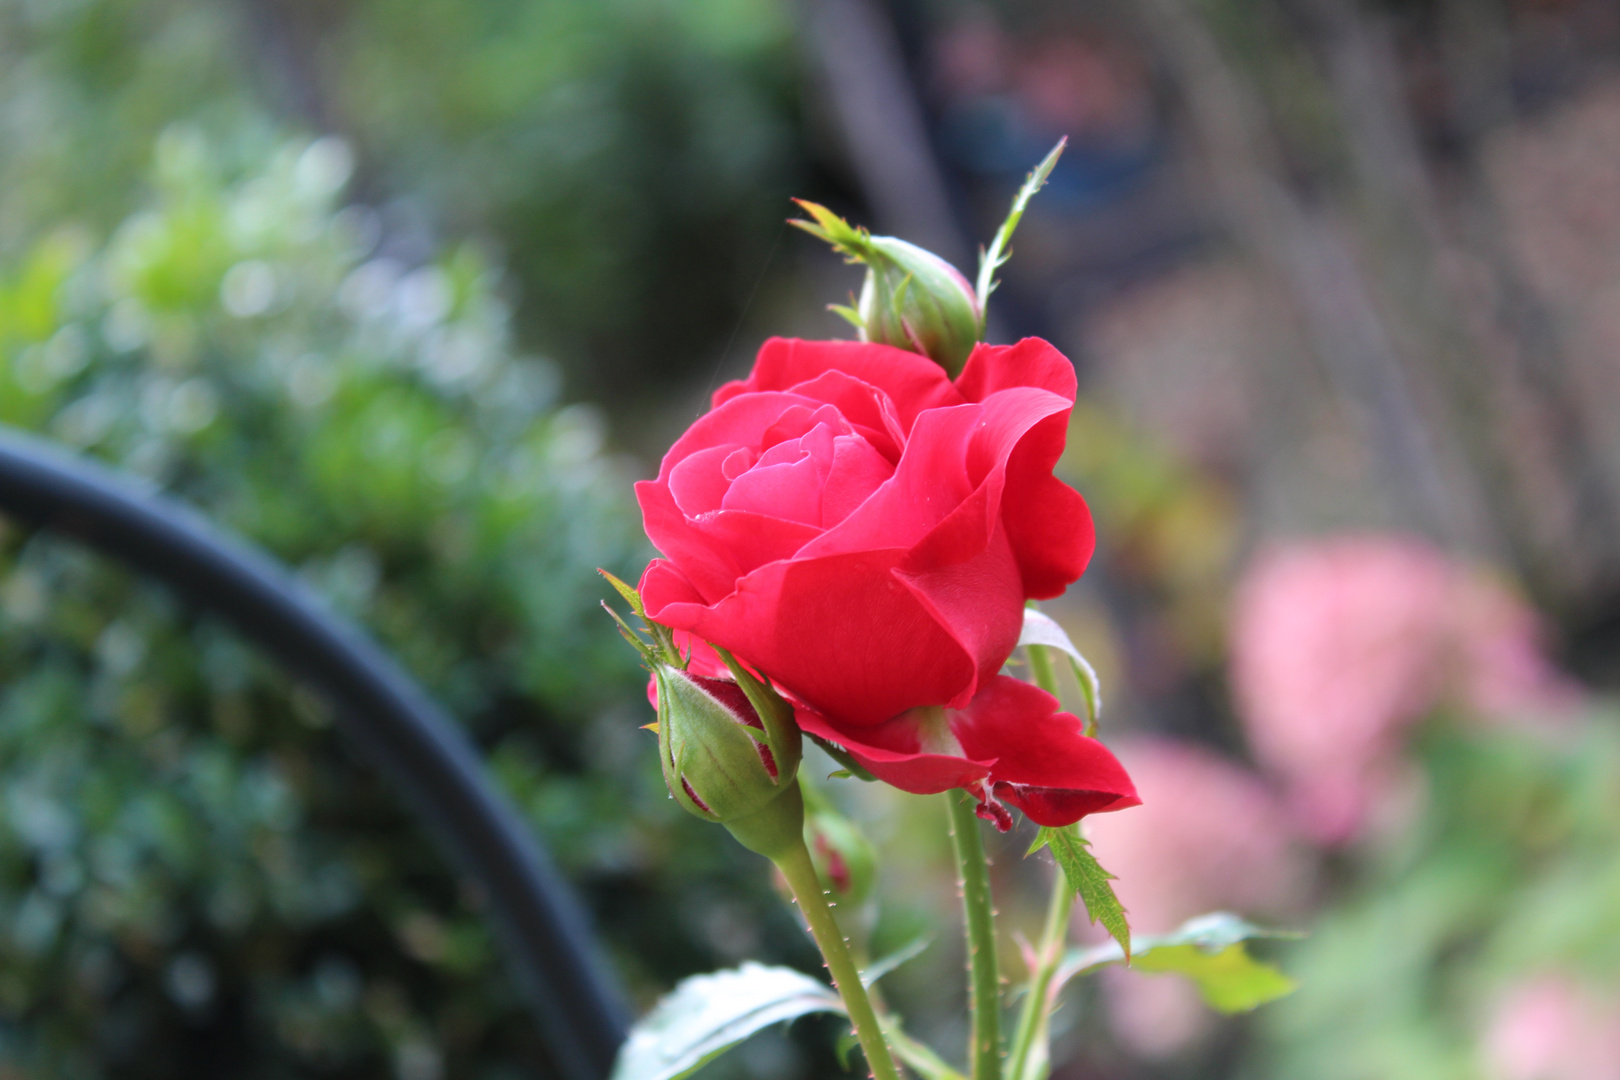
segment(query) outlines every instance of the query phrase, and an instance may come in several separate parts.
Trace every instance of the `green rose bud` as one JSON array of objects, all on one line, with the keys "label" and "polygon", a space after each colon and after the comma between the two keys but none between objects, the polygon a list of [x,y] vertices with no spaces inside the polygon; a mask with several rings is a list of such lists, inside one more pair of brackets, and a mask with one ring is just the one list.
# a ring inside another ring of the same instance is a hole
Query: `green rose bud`
[{"label": "green rose bud", "polygon": [[1017,193],[1008,214],[987,249],[981,249],[977,283],[972,285],[947,260],[895,237],[873,236],[867,230],[850,224],[822,206],[803,200],[795,200],[814,220],[793,220],[792,224],[830,244],[850,262],[866,265],[867,272],[856,307],[831,306],[858,329],[861,340],[894,346],[926,355],[944,368],[952,379],[958,377],[975,345],[985,338],[986,306],[997,285],[994,273],[1008,260],[1010,241],[1030,200],[1046,182],[1065,148],[1065,138],[1031,171]]},{"label": "green rose bud", "polygon": [[659,699],[659,750],[665,781],[676,801],[694,815],[725,825],[743,845],[770,858],[793,842],[802,826],[803,814],[796,778],[802,744],[789,707],[774,691],[734,665],[747,682],[705,678],[662,663],[653,668]]},{"label": "green rose bud", "polygon": [[676,668],[661,665],[654,670],[659,698],[658,721],[661,761],[670,791],[685,809],[705,819],[722,823],[752,814],[779,795],[783,784],[792,780],[796,762],[781,763],[757,713],[741,687],[735,682],[694,675]]},{"label": "green rose bud", "polygon": [[981,305],[973,287],[960,272],[939,256],[898,238],[871,235],[866,229],[852,226],[817,203],[797,201],[815,221],[793,221],[795,225],[825,241],[845,255],[850,262],[864,264],[868,270],[856,308],[833,307],[856,327],[862,340],[889,345],[921,353],[941,365],[953,379],[960,373],[969,354],[982,337]]},{"label": "green rose bud", "polygon": [[770,686],[741,665],[725,649],[714,649],[731,671],[732,679],[711,678],[690,673],[669,629],[647,618],[637,591],[605,571],[600,571],[643,621],[644,633],[639,633],[608,607],[626,641],[638,650],[654,679],[658,701],[657,729],[661,769],[672,796],[684,809],[708,821],[724,824],[745,847],[772,858],[800,842],[804,807],[796,783],[803,742],[790,705]]}]

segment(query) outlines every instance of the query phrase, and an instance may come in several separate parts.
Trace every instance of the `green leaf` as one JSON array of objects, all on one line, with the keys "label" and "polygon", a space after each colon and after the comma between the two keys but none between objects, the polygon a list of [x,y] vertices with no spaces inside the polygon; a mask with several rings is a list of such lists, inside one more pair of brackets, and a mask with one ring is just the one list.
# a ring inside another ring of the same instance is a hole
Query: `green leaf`
[{"label": "green leaf", "polygon": [[1094,669],[1074,645],[1067,634],[1057,622],[1035,608],[1026,608],[1018,644],[1027,648],[1047,648],[1059,651],[1067,657],[1081,690],[1086,710],[1084,719],[1086,736],[1095,735],[1101,711],[1101,698],[1100,683]]},{"label": "green leaf", "polygon": [[[1221,1013],[1245,1012],[1290,993],[1299,985],[1272,965],[1251,957],[1243,943],[1259,938],[1297,938],[1300,934],[1260,928],[1233,914],[1218,912],[1192,918],[1170,934],[1138,937],[1130,967],[1143,972],[1180,974],[1193,980],[1205,1002]],[[1078,975],[1126,960],[1125,954],[1112,942],[1089,949],[1069,951],[1058,974],[1058,985]]]},{"label": "green leaf", "polygon": [[862,984],[869,988],[882,977],[923,952],[931,944],[932,938],[924,935],[873,963],[861,973]]},{"label": "green leaf", "polygon": [[1079,835],[1078,824],[1059,828],[1042,827],[1028,854],[1032,854],[1043,847],[1049,847],[1070,886],[1079,894],[1092,924],[1100,922],[1118,944],[1124,960],[1129,964],[1132,954],[1131,939],[1125,911],[1109,883],[1115,877],[1102,867],[1089,850],[1089,843]]},{"label": "green leaf", "polygon": [[650,668],[660,662],[685,670],[687,662],[676,649],[670,629],[649,619],[637,590],[606,570],[598,567],[598,573],[605,578],[629,605],[642,622],[646,636],[652,639],[650,644],[638,634],[604,601],[601,605],[618,625],[621,636],[639,652]]},{"label": "green leaf", "polygon": [[793,199],[795,203],[811,215],[814,220],[790,219],[788,223],[826,242],[851,262],[870,263],[882,257],[872,246],[870,233],[864,228],[852,225],[823,206],[803,199]]},{"label": "green leaf", "polygon": [[982,336],[989,297],[999,283],[994,278],[995,271],[1011,257],[1007,246],[1023,215],[1030,199],[1043,187],[1065,148],[1067,139],[1063,137],[1027,177],[1014,199],[1007,217],[998,230],[988,250],[982,251],[975,292],[979,303]]},{"label": "green leaf", "polygon": [[853,1050],[859,1046],[859,1038],[851,1029],[839,1036],[835,1043],[835,1054],[840,1065],[845,1071],[851,1071],[851,1063],[850,1056]]},{"label": "green leaf", "polygon": [[829,304],[827,309],[843,318],[858,331],[865,333],[866,326],[857,309],[853,306],[833,304]]},{"label": "green leaf", "polygon": [[764,1027],[816,1012],[844,1013],[844,1006],[830,987],[796,970],[748,962],[740,967],[685,979],[632,1029],[617,1058],[611,1080],[676,1080],[691,1073]]}]

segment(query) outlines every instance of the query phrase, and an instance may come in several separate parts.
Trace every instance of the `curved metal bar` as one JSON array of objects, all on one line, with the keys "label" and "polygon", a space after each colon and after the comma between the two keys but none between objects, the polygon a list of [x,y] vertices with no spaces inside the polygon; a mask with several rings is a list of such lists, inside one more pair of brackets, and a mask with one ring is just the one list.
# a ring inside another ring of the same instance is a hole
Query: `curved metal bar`
[{"label": "curved metal bar", "polygon": [[566,1080],[601,1080],[608,1075],[626,1030],[626,1009],[596,950],[584,912],[534,836],[506,799],[492,786],[476,749],[459,727],[371,639],[336,615],[273,559],[224,534],[187,506],[159,495],[144,493],[106,467],[66,454],[44,441],[0,426],[0,512],[63,533],[166,583],[198,607],[220,616],[296,675],[310,682],[337,707],[339,727],[392,782],[460,869],[485,889],[494,923],[508,946],[508,962],[534,1008],[557,1070]]}]

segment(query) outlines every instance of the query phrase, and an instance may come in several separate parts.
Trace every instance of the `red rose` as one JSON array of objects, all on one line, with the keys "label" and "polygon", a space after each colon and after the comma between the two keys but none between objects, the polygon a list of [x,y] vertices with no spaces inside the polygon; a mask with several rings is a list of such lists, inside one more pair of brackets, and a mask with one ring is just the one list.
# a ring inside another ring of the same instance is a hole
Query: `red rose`
[{"label": "red rose", "polygon": [[[878,777],[915,793],[966,787],[982,799],[986,816],[1006,818],[995,799],[1011,802],[1041,824],[1065,824],[1088,813],[1136,804],[1134,789],[1118,762],[1046,693],[998,673],[1017,644],[1026,598],[1054,597],[1083,572],[1095,544],[1089,512],[1080,495],[1053,477],[1077,388],[1071,364],[1049,344],[1032,338],[1010,347],[978,345],[955,381],[924,356],[883,345],[774,339],[763,345],[750,378],[720,387],[709,411],[666,454],[657,479],[636,485],[647,534],[666,557],[652,561],[639,585],[650,618],[728,650],[773,680],[795,703],[803,730],[841,744]],[[708,649],[696,648],[695,671],[721,674]]]}]

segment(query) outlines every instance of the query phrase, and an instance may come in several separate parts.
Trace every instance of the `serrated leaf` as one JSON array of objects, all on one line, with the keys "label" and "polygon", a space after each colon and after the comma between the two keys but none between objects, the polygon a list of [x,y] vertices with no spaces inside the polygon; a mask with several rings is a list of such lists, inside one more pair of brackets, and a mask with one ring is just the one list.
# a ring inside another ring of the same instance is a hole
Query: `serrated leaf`
[{"label": "serrated leaf", "polygon": [[1124,960],[1129,963],[1132,956],[1131,938],[1125,911],[1109,883],[1115,877],[1101,866],[1089,849],[1089,843],[1080,836],[1077,824],[1058,828],[1042,827],[1028,854],[1048,846],[1070,886],[1079,896],[1086,908],[1089,920],[1094,924],[1101,923],[1118,944]]},{"label": "serrated leaf", "polygon": [[1093,667],[1077,649],[1061,626],[1047,615],[1033,608],[1026,608],[1018,645],[1028,648],[1046,648],[1056,650],[1067,657],[1080,688],[1086,709],[1084,734],[1094,736],[1100,718],[1101,702],[1100,682]]},{"label": "serrated leaf", "polygon": [[923,952],[931,944],[932,938],[925,936],[915,940],[870,965],[861,972],[861,980],[863,985],[869,988],[882,977]]},{"label": "serrated leaf", "polygon": [[[1193,918],[1169,934],[1138,937],[1130,967],[1142,972],[1179,974],[1192,979],[1204,1000],[1221,1013],[1245,1012],[1292,992],[1298,984],[1274,966],[1251,956],[1243,943],[1254,939],[1299,937],[1297,933],[1260,928],[1231,913],[1217,912]],[[1088,949],[1069,951],[1057,977],[1061,981],[1126,959],[1117,944],[1109,943]]]},{"label": "serrated leaf", "polygon": [[616,1060],[611,1080],[679,1080],[766,1026],[818,1012],[844,1013],[843,1005],[832,988],[796,970],[748,962],[740,967],[685,979],[645,1017],[633,1027]]}]

